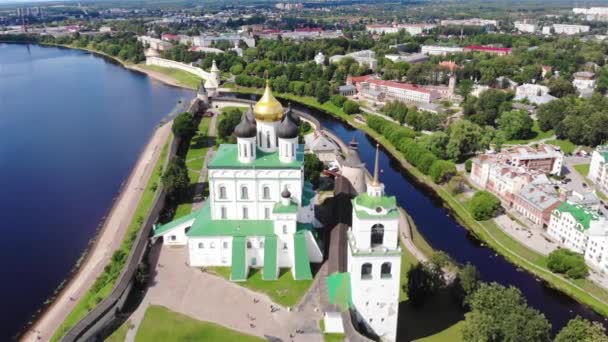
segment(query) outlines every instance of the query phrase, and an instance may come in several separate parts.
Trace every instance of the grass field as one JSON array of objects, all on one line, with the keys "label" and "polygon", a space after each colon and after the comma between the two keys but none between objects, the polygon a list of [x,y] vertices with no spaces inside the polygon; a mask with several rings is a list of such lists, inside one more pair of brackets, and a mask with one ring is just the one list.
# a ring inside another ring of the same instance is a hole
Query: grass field
[{"label": "grass field", "polygon": [[558,146],[564,154],[565,153],[571,153],[576,149],[576,145],[568,140],[552,139],[554,140],[550,140],[546,141],[546,143]]},{"label": "grass field", "polygon": [[202,79],[192,74],[185,71],[173,68],[169,68],[152,65],[139,65],[139,67],[153,71],[161,73],[172,78],[181,85],[194,89],[197,89],[200,84]]},{"label": "grass field", "polygon": [[586,178],[589,172],[590,164],[577,164],[579,165],[574,165],[575,170],[584,177]]},{"label": "grass field", "polygon": [[[199,177],[199,173],[203,166],[205,156],[209,149],[208,132],[211,121],[211,117],[203,117],[200,121],[198,127],[197,132],[191,140],[185,159],[189,174],[191,191],[194,191],[194,187],[198,183]],[[190,213],[192,209],[192,196],[189,200],[177,206],[174,219],[176,219]]]},{"label": "grass field", "polygon": [[[160,185],[160,179],[165,163],[168,151],[172,138],[172,136],[165,144],[148,182],[145,191],[142,196],[125,235],[122,239],[121,250],[128,255],[137,234],[148,212],[151,208],[155,197]],[[82,297],[70,313],[52,336],[51,341],[57,341],[71,328],[101,301],[109,295],[114,287],[119,274],[117,273],[110,277],[102,273],[98,279],[104,277],[108,278],[103,286],[98,292],[91,289],[86,293]]]},{"label": "grass field", "polygon": [[130,321],[126,321],[115,331],[107,338],[106,338],[104,342],[124,342],[129,329]]},{"label": "grass field", "polygon": [[[292,307],[299,303],[301,299],[308,290],[313,280],[302,280],[296,281],[294,280],[290,269],[280,269],[279,279],[275,281],[270,281],[262,280],[262,269],[251,268],[248,276],[247,281],[236,283],[257,292],[263,293],[267,295],[275,302],[286,307]],[[209,270],[228,280],[230,279],[230,267],[214,267]]]},{"label": "grass field", "polygon": [[164,307],[155,305],[150,305],[147,310],[137,332],[135,339],[136,342],[153,342],[160,341],[164,342],[201,341],[251,342],[261,342],[266,340],[254,336],[245,334],[235,331],[214,323],[195,320],[185,315],[170,310]]},{"label": "grass field", "polygon": [[550,130],[546,132],[541,131],[539,126],[538,121],[534,121],[532,129],[533,133],[534,131],[534,136],[528,139],[514,140],[507,141],[505,144],[523,144],[544,139],[550,138],[555,135],[555,134],[554,130]]}]

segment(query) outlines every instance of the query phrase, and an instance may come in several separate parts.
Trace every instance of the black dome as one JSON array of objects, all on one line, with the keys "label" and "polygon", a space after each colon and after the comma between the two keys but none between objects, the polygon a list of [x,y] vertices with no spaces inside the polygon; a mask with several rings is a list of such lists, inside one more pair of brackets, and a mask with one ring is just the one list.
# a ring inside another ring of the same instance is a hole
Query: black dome
[{"label": "black dome", "polygon": [[248,113],[243,113],[240,123],[235,127],[234,133],[236,137],[241,138],[251,138],[256,136],[257,132],[256,125],[248,119],[247,114]]},{"label": "black dome", "polygon": [[288,139],[296,138],[298,135],[298,124],[296,120],[293,116],[292,112],[289,108],[283,119],[279,125],[277,131],[277,135],[279,138]]},{"label": "black dome", "polygon": [[284,198],[290,198],[291,196],[291,195],[290,191],[286,188],[282,191],[281,196]]}]

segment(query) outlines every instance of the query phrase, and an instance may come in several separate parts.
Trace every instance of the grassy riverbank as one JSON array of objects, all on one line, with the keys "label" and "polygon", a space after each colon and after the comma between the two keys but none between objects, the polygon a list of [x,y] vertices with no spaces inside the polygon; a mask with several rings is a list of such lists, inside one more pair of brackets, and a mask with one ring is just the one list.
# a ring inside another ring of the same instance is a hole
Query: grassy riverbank
[{"label": "grassy riverbank", "polygon": [[110,263],[96,280],[91,289],[86,292],[78,302],[74,308],[55,332],[50,341],[59,341],[61,337],[99,303],[111,293],[126,262],[136,237],[144,221],[146,216],[151,208],[160,186],[160,177],[166,161],[169,147],[173,138],[169,138],[165,143],[148,181],[144,191],[125,235],[122,239],[121,247],[114,254]]},{"label": "grassy riverbank", "polygon": [[[432,190],[443,199],[444,203],[453,213],[460,222],[482,240],[512,263],[524,269],[547,282],[552,287],[559,290],[580,302],[585,304],[604,316],[608,316],[608,292],[588,279],[573,280],[553,273],[546,267],[546,257],[539,254],[527,248],[500,230],[493,221],[477,222],[466,207],[447,191],[445,186],[435,184],[432,180],[406,161],[402,154],[389,141],[366,125],[357,124],[351,116],[346,114],[339,108],[330,103],[321,104],[313,97],[299,97],[292,94],[276,94],[277,97],[306,105],[323,111],[346,122],[352,126],[363,131],[379,143],[412,175],[421,183]],[[260,94],[263,90],[248,88],[234,88],[234,91],[249,94],[253,93]]]}]

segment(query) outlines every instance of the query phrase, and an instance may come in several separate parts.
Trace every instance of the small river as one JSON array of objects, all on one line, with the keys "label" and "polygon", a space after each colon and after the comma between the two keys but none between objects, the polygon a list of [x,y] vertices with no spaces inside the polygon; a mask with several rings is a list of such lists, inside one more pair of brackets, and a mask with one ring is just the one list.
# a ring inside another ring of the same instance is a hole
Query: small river
[{"label": "small river", "polygon": [[0,287],[0,341],[7,341],[20,331],[69,273],[95,234],[151,134],[163,117],[178,107],[180,98],[189,101],[193,95],[191,91],[166,86],[139,73],[130,71],[111,61],[82,51],[33,45],[0,44],[0,190],[0,225],[4,238],[0,240],[0,260],[4,260],[2,267]]},{"label": "small river", "polygon": [[[456,221],[435,194],[417,183],[385,150],[381,148],[379,159],[381,181],[385,184],[387,194],[396,196],[399,205],[405,209],[413,218],[420,232],[435,249],[445,251],[459,264],[471,263],[478,269],[484,281],[499,283],[506,286],[515,286],[522,292],[530,305],[544,313],[553,326],[553,332],[557,333],[569,320],[579,315],[588,319],[599,321],[608,326],[605,319],[587,307],[580,304],[564,294],[549,287],[528,273],[519,269],[489,248],[485,246]],[[370,171],[374,164],[376,143],[364,133],[320,111],[291,103],[292,107],[314,115],[321,123],[323,127],[331,131],[347,143],[354,137],[359,143],[359,151],[361,159]],[[248,99],[257,99],[256,95],[240,95],[236,97]]]}]

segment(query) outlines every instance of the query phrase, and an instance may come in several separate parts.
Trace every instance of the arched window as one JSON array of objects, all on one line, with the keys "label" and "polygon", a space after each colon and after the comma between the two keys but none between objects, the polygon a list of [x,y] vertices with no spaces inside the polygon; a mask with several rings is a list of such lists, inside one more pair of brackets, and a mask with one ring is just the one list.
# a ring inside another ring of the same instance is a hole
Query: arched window
[{"label": "arched window", "polygon": [[266,142],[267,148],[270,148],[270,135],[268,131],[266,137]]},{"label": "arched window", "polygon": [[222,185],[222,186],[219,187],[219,198],[221,199],[225,199],[227,198],[226,187]]},{"label": "arched window", "polygon": [[204,242],[203,244],[202,242],[198,244],[198,248],[201,249],[205,248],[204,247]]},{"label": "arched window", "polygon": [[283,234],[287,234],[287,226],[285,225],[283,225],[282,230]]},{"label": "arched window", "polygon": [[241,199],[247,200],[248,198],[248,190],[247,186],[242,186],[241,189]]},{"label": "arched window", "polygon": [[392,266],[390,262],[384,262],[381,266],[381,278],[391,278],[391,266]]},{"label": "arched window", "polygon": [[244,207],[242,208],[243,214],[243,219],[247,219],[249,218],[248,215],[248,207]]},{"label": "arched window", "polygon": [[371,246],[374,247],[383,244],[384,228],[385,227],[381,224],[374,224],[371,229]]},{"label": "arched window", "polygon": [[260,131],[258,131],[258,144],[261,148],[262,138],[262,132]]},{"label": "arched window", "polygon": [[251,249],[252,248],[252,244],[251,241],[247,241],[247,244],[246,245],[248,249]]},{"label": "arched window", "polygon": [[270,199],[270,188],[268,186],[264,186],[263,189],[263,199]]},{"label": "arched window", "polygon": [[361,268],[361,279],[371,279],[372,277],[372,264],[370,263],[364,263]]}]

